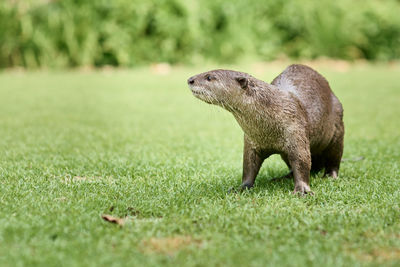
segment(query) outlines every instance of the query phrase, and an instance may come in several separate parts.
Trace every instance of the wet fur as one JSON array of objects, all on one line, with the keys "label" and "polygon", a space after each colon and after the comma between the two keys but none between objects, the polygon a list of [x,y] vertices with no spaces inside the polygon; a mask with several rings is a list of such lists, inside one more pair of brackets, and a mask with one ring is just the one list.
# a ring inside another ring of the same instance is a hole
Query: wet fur
[{"label": "wet fur", "polygon": [[189,78],[188,83],[194,95],[205,102],[221,106],[232,113],[244,132],[244,146],[243,165],[242,188],[252,187],[259,170],[264,160],[273,154],[280,154],[293,173],[295,184],[295,191],[302,194],[311,193],[309,182],[310,171],[316,172],[325,168],[325,174],[336,178],[339,170],[343,149],[344,126],[342,105],[333,93],[326,79],[314,70],[304,65],[292,65],[287,68],[269,84],[257,79],[246,73],[227,70],[215,70],[203,73]]}]

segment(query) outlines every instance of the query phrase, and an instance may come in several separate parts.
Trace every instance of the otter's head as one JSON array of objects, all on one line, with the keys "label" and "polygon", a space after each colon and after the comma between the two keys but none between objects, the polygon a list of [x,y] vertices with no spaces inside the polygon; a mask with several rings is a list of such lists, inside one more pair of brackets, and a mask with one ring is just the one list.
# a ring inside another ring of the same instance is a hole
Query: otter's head
[{"label": "otter's head", "polygon": [[249,88],[252,83],[252,77],[248,74],[240,72],[228,70],[214,70],[202,73],[189,78],[187,82],[194,96],[210,104],[215,104],[223,107],[231,111],[241,103],[245,102],[247,97],[249,97]]}]

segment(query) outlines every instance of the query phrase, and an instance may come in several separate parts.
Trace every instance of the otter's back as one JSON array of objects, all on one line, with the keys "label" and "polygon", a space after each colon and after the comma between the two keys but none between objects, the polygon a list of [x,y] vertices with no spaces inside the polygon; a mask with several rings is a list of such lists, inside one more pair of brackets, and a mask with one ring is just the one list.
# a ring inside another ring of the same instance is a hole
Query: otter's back
[{"label": "otter's back", "polygon": [[333,133],[333,129],[335,122],[335,112],[342,107],[335,107],[336,105],[340,105],[340,103],[332,92],[326,79],[312,68],[302,65],[295,64],[288,67],[278,76],[271,82],[281,90],[289,92],[300,101],[307,113],[310,128],[309,128],[311,137],[315,136],[317,140],[309,140],[316,145],[325,142],[318,137],[324,138],[330,139],[330,133]]}]

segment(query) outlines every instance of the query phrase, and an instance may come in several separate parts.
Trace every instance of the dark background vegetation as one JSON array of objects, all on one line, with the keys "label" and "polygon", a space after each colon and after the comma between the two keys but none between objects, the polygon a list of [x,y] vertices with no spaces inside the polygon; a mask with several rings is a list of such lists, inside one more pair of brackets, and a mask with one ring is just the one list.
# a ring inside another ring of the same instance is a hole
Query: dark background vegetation
[{"label": "dark background vegetation", "polygon": [[244,57],[255,57],[259,60],[269,60],[284,57],[297,58],[308,58],[327,57],[351,60],[360,59],[387,61],[400,58],[400,0],[334,0],[297,0],[275,1],[243,0],[226,1],[218,0],[79,0],[1,0],[0,5],[0,68],[21,66],[29,68],[52,67],[103,66],[108,65],[129,67],[156,62],[181,63],[194,63],[206,60],[230,63]]}]

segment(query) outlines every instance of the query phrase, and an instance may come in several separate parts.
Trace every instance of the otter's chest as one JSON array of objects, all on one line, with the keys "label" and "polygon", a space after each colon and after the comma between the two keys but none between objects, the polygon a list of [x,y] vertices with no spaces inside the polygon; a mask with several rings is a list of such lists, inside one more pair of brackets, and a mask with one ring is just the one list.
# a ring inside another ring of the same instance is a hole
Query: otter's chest
[{"label": "otter's chest", "polygon": [[256,147],[258,149],[272,151],[279,151],[283,149],[285,141],[284,135],[281,128],[278,124],[272,123],[265,118],[256,118],[258,117],[244,118],[239,116],[235,116],[237,121],[246,135]]}]

